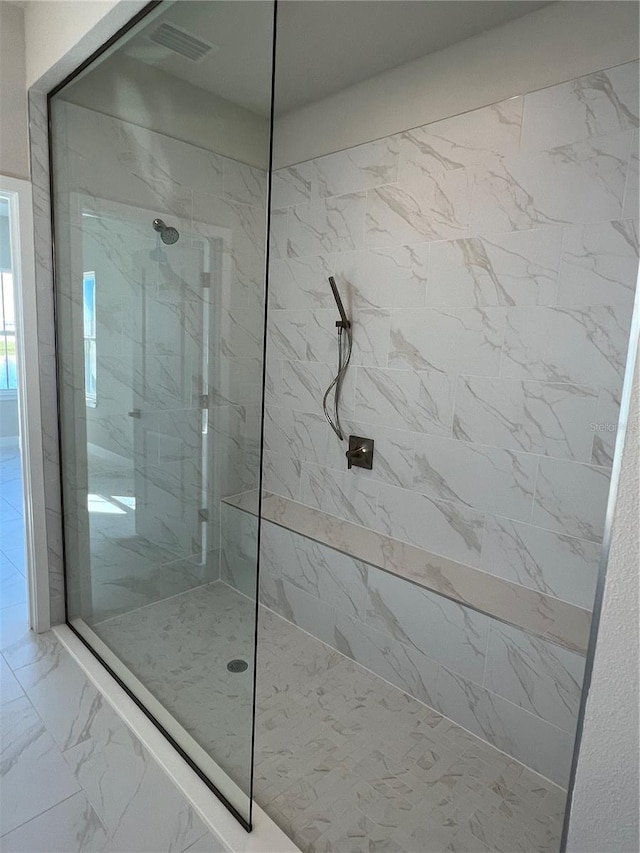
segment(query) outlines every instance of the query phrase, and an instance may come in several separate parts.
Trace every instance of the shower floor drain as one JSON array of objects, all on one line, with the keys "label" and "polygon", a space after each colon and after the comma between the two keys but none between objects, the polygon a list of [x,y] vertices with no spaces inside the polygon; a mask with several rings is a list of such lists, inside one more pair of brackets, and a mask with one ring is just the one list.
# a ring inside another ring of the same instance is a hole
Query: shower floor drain
[{"label": "shower floor drain", "polygon": [[240,673],[246,671],[248,667],[248,663],[241,659],[234,659],[227,664],[227,668],[230,672],[235,673]]}]

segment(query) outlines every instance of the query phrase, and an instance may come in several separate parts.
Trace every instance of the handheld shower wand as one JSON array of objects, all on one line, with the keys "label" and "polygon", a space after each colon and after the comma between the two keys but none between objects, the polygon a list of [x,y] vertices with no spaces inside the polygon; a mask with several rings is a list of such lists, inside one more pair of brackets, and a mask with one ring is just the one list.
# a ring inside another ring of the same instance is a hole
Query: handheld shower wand
[{"label": "handheld shower wand", "polygon": [[[352,349],[352,334],[351,323],[348,319],[333,276],[329,276],[329,281],[341,320],[336,321],[336,326],[338,330],[338,372],[326,391],[323,398],[323,411],[328,422],[340,441],[345,439],[339,417],[339,405],[342,382],[351,357]],[[330,394],[335,387],[333,406],[333,419],[330,415],[327,402]],[[346,347],[343,339],[346,338]]]},{"label": "handheld shower wand", "polygon": [[[349,329],[351,325],[346,315],[341,298],[339,294],[334,276],[329,276],[328,280],[334,296],[341,319],[342,328]],[[340,327],[338,320],[335,324]]]}]

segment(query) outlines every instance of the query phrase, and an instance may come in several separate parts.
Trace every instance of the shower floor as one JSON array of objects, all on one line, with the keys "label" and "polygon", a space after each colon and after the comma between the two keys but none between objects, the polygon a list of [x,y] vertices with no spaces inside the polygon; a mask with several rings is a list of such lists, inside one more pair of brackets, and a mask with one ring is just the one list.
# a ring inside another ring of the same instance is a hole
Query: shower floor
[{"label": "shower floor", "polygon": [[[260,608],[254,796],[257,802],[303,851],[329,853],[372,851],[395,851],[404,853],[549,851],[558,852],[566,794],[563,790],[268,610]],[[251,659],[253,603],[224,583],[216,582],[95,625],[94,629],[241,786],[246,788],[249,757],[247,735],[251,712],[251,669],[236,675],[225,668],[231,658]]]}]

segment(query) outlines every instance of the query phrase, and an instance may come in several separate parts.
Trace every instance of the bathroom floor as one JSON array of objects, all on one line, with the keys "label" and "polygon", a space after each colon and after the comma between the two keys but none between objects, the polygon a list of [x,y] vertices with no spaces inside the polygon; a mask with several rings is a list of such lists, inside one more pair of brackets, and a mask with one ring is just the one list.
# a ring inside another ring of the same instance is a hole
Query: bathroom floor
[{"label": "bathroom floor", "polygon": [[[566,792],[268,610],[261,608],[257,708],[255,799],[303,851],[358,853],[372,850],[420,853],[501,851],[556,852],[559,847]],[[251,710],[251,667],[243,674],[230,674],[225,666],[230,658],[249,658],[252,648],[253,603],[220,581],[104,622],[93,629],[117,652],[229,774],[244,785],[247,765],[246,732]]]}]

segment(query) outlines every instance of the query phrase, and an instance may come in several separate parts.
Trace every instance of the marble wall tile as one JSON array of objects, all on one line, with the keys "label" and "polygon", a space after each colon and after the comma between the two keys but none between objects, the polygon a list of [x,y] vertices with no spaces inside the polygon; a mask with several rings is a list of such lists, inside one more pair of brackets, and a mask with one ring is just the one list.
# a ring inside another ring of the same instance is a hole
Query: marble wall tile
[{"label": "marble wall tile", "polygon": [[364,238],[364,216],[366,199],[364,193],[353,193],[297,205],[289,210],[287,253],[289,257],[302,257],[330,252],[348,251],[363,248]]},{"label": "marble wall tile", "polygon": [[563,787],[567,786],[573,746],[573,736],[471,681],[463,678],[441,666],[438,679],[438,692],[436,709],[472,732],[487,740],[492,744]]},{"label": "marble wall tile", "polygon": [[595,416],[598,399],[597,394],[589,388],[561,383],[523,382],[510,380],[468,376],[459,376],[457,384],[452,434],[459,439],[509,449],[590,462],[593,437],[591,425]]},{"label": "marble wall tile", "polygon": [[306,360],[307,354],[307,334],[308,312],[297,309],[291,310],[273,309],[269,311],[267,332],[268,350],[267,354],[268,358],[275,358],[295,360]]},{"label": "marble wall tile", "polygon": [[[412,433],[402,430],[387,429],[376,424],[350,420],[345,426],[350,434],[364,436],[375,434],[374,450],[375,464],[372,470],[358,469],[358,476],[408,488],[413,480],[415,449],[415,439]],[[346,451],[340,443],[330,440],[330,449],[335,452],[335,463],[331,467],[343,468]]]},{"label": "marble wall tile", "polygon": [[[270,213],[270,225],[269,234],[270,258],[272,262],[278,259],[282,259],[287,257],[287,245],[288,223],[289,212],[288,209],[272,209]],[[270,290],[271,288],[271,278],[275,276],[276,268],[272,266],[270,276]]]},{"label": "marble wall tile", "polygon": [[438,665],[414,646],[400,642],[389,634],[376,630],[370,625],[341,613],[337,613],[331,645],[344,654],[426,704],[433,705],[436,691]]},{"label": "marble wall tile", "polygon": [[258,527],[256,515],[249,512],[240,512],[222,500],[220,516],[221,535],[220,574],[222,580],[245,595],[250,599],[255,600],[258,570]]},{"label": "marble wall tile", "polygon": [[566,229],[558,287],[558,304],[570,306],[599,305],[612,305],[629,314],[632,310],[638,276],[638,263],[639,249],[637,220],[629,219],[574,227]]},{"label": "marble wall tile", "polygon": [[513,305],[555,305],[562,241],[562,228],[550,228],[510,233],[486,238],[479,237],[434,243],[431,247],[428,281],[427,306],[438,307]]},{"label": "marble wall tile", "polygon": [[629,316],[609,306],[595,306],[582,308],[556,308],[538,307],[509,309],[500,374],[503,378],[532,379],[589,386],[618,387],[623,373],[628,337]]},{"label": "marble wall tile", "polygon": [[[80,190],[98,199],[116,199],[121,202],[151,210],[159,209],[168,214],[190,219],[192,211],[192,183],[182,184],[176,173],[187,174],[191,182],[198,171],[197,166],[193,171],[185,164],[175,170],[169,158],[185,159],[185,153],[191,146],[166,137],[159,141],[155,132],[76,105],[60,104],[56,109],[64,109],[68,135],[67,152],[72,166],[69,170],[71,189]],[[202,182],[219,190],[221,177],[221,159],[215,154],[213,161],[207,158],[204,149],[194,148],[194,152],[201,152],[206,162],[198,162],[202,176]],[[94,168],[98,158],[102,167],[99,171]]]},{"label": "marble wall tile", "polygon": [[302,461],[312,462],[335,468],[342,469],[344,461],[344,451],[340,442],[328,428],[324,415],[306,413],[280,407],[268,406],[265,413],[265,435],[264,442],[265,450],[285,455],[291,455]]},{"label": "marble wall tile", "polygon": [[484,684],[488,689],[571,734],[575,729],[580,700],[585,659],[580,655],[506,625],[495,623],[490,628]]},{"label": "marble wall tile", "polygon": [[[267,194],[267,172],[265,171],[228,158],[221,158],[223,162],[223,193],[225,197],[235,201],[264,208],[266,204]],[[199,184],[197,178],[188,184],[196,188]]]},{"label": "marble wall tile", "polygon": [[408,180],[403,183],[391,184],[367,192],[366,243],[367,248],[399,245],[457,238],[466,235],[469,221],[471,188],[467,170],[457,169],[436,176],[424,172],[419,181]]},{"label": "marble wall tile", "polygon": [[[131,405],[120,411],[126,388],[140,395],[143,385],[160,387],[160,400],[145,392],[145,403],[182,406],[202,391],[202,378],[196,370],[193,381],[186,381],[174,352],[187,346],[185,358],[201,364],[201,281],[203,238],[217,237],[222,248],[220,289],[215,294],[227,301],[216,314],[222,358],[211,358],[211,396],[221,402],[259,402],[263,326],[266,173],[177,140],[71,105],[64,105],[70,142],[59,168],[71,180],[70,189],[84,192],[82,205],[97,215],[83,224],[83,268],[95,268],[95,258],[116,273],[117,286],[101,290],[102,319],[107,321],[98,333],[104,350],[118,350],[123,361],[112,374],[121,380],[119,389],[109,373],[99,376],[101,416],[90,423],[92,438],[100,442],[115,435],[116,449],[130,455],[131,436],[120,422]],[[221,435],[218,419],[211,423],[216,440],[223,440],[223,454],[218,454],[212,473],[215,484],[209,496],[218,501],[221,489],[234,491],[256,485],[257,455],[255,430],[253,440],[245,423],[237,432]],[[154,435],[155,467],[151,470],[147,490],[166,509],[175,508],[179,486],[188,480],[198,487],[199,477],[183,447],[172,436]],[[178,575],[182,569],[185,582],[193,579],[192,566],[186,560],[161,571],[146,569],[128,585],[123,578],[102,578],[97,586],[119,600],[138,600],[150,592],[172,594],[180,585]],[[153,357],[153,372],[144,377],[125,368],[135,362],[131,341],[139,341],[139,328],[129,319],[137,314],[136,290],[131,291],[129,281],[138,280],[142,271],[155,296],[149,301],[148,318],[161,342],[147,350]],[[121,208],[106,200],[114,198],[138,211],[141,205],[167,217],[180,229],[181,242],[169,252],[154,250],[158,238],[148,239],[139,222],[122,222]],[[175,524],[159,524],[159,540],[176,543],[181,536],[178,512]],[[192,228],[194,189],[197,196],[196,229]],[[193,552],[193,537],[187,532],[186,554]],[[46,119],[42,113],[39,132],[46,134]],[[97,174],[93,165],[98,157],[103,167]],[[58,480],[57,459],[52,458],[52,468]],[[61,613],[62,598],[58,595],[56,614]],[[48,514],[54,513],[53,503],[47,498]],[[52,544],[51,565],[58,568]],[[45,171],[43,167],[42,192],[46,195]]]},{"label": "marble wall tile", "polygon": [[400,136],[401,167],[400,172],[402,180],[410,180],[425,174],[438,174],[442,172],[480,164],[491,164],[508,154],[516,153],[519,149],[523,103],[523,98],[515,97],[508,100],[407,131]]},{"label": "marble wall tile", "polygon": [[408,367],[419,370],[436,370],[446,373],[465,373],[494,376],[498,376],[505,325],[505,313],[502,308],[468,308],[399,310],[392,312],[389,367]]},{"label": "marble wall tile", "polygon": [[[335,377],[336,367],[331,365],[318,362],[298,361],[281,361],[281,387],[280,392],[276,394],[273,400],[274,404],[283,405],[289,408],[314,414],[322,415],[322,401],[326,390]],[[346,376],[341,390],[341,412],[346,417],[353,413],[355,371],[350,371],[350,375]]]},{"label": "marble wall tile", "polygon": [[404,580],[372,568],[369,572],[367,622],[370,626],[385,633],[469,678],[481,681],[484,672],[486,644],[490,620],[482,614],[476,613],[443,597],[407,584]]},{"label": "marble wall tile", "polygon": [[524,112],[522,126],[522,148],[531,150],[548,149],[613,132],[638,127],[638,62],[630,62],[564,83],[527,94],[524,99]]},{"label": "marble wall tile", "polygon": [[355,415],[357,419],[379,424],[385,427],[442,435],[450,435],[453,410],[454,385],[452,378],[445,373],[429,370],[418,371],[393,369],[361,368],[357,370],[355,392]]},{"label": "marble wall tile", "polygon": [[[234,162],[213,152],[141,127],[126,124],[116,119],[110,118],[115,133],[129,136],[131,142],[127,152],[140,159],[142,168],[148,167],[148,162],[142,152],[146,152],[154,166],[154,171],[166,180],[185,187],[198,187],[206,192],[221,194],[223,189],[223,178],[224,166]],[[85,118],[88,111],[68,103],[67,110],[86,113],[84,121],[80,120],[73,126],[76,131],[78,127],[86,129],[95,119],[91,112],[91,123]],[[94,156],[95,139],[93,138],[83,145],[82,152],[84,156]],[[78,134],[74,134],[74,145],[77,145]]]},{"label": "marble wall tile", "polygon": [[[386,366],[391,322],[389,312],[368,308],[359,308],[349,313],[352,324],[353,344],[350,365]],[[337,309],[333,308],[310,312],[308,325],[306,329],[307,346],[306,357],[309,361],[317,361],[337,365],[338,343],[337,330],[335,324],[338,317]]]},{"label": "marble wall tile", "polygon": [[238,282],[254,284],[257,276],[263,277],[266,222],[266,214],[260,208],[228,200],[199,190],[194,190],[193,225],[195,233],[208,237],[215,235],[220,239],[224,253],[233,259],[234,284]]},{"label": "marble wall tile", "polygon": [[378,186],[397,182],[399,148],[397,137],[389,137],[324,156],[312,161],[315,174],[318,196],[323,197],[341,195],[371,189]]},{"label": "marble wall tile", "polygon": [[503,518],[488,516],[483,539],[480,567],[485,571],[587,609],[592,609],[602,547],[597,542],[573,537]]},{"label": "marble wall tile", "polygon": [[295,500],[300,500],[302,461],[298,458],[292,456],[290,452],[283,454],[267,451],[263,452],[262,474],[262,488],[271,493],[279,495]]},{"label": "marble wall tile", "polygon": [[541,458],[536,483],[536,491],[532,517],[532,522],[536,525],[568,535],[601,542],[603,533],[611,473],[610,469],[570,462]]},{"label": "marble wall tile", "polygon": [[475,167],[474,191],[469,230],[472,236],[564,224],[574,224],[620,218],[627,172],[631,136],[629,132],[613,134],[533,154],[527,152],[504,158],[501,164],[492,168]]},{"label": "marble wall tile", "polygon": [[355,472],[342,472],[305,462],[302,466],[301,481],[301,502],[324,512],[369,528],[375,528],[379,486],[375,481],[355,476]]},{"label": "marble wall tile", "polygon": [[360,561],[269,522],[265,522],[262,530],[261,549],[261,571],[265,571],[271,578],[281,578],[310,594],[332,607],[357,618],[364,619],[367,599],[367,566]]},{"label": "marble wall tile", "polygon": [[623,217],[637,218],[640,210],[640,177],[639,170],[640,160],[639,155],[640,139],[639,132],[636,130],[632,137],[629,166],[624,198],[623,213]]},{"label": "marble wall tile", "polygon": [[620,410],[620,391],[616,389],[600,389],[599,398],[594,421],[592,425],[593,433],[593,442],[591,464],[599,466],[612,467],[618,433]]},{"label": "marble wall tile", "polygon": [[[208,448],[210,461],[209,466],[198,466],[199,441],[191,455],[197,469],[203,467],[202,474],[203,485],[210,497],[216,500],[223,495],[235,493],[250,485],[253,479],[258,473],[256,464],[251,465],[249,439],[247,433],[247,419],[245,407],[225,405],[209,406],[207,426],[209,437]],[[202,496],[196,495],[196,504]]]},{"label": "marble wall tile", "polygon": [[389,486],[380,487],[377,527],[380,531],[393,538],[402,540],[434,553],[474,566],[479,565],[484,525],[484,514],[458,503],[433,499],[415,492]]},{"label": "marble wall tile", "polygon": [[310,200],[314,191],[315,173],[312,160],[277,170],[272,174],[272,207],[277,208],[282,208],[306,202]]},{"label": "marble wall tile", "polygon": [[314,309],[331,308],[335,304],[328,282],[328,277],[333,274],[333,259],[337,256],[325,255],[302,258],[290,258],[286,260],[271,260],[270,269],[270,283],[269,287],[270,305],[272,309]]},{"label": "marble wall tile", "polygon": [[536,467],[536,457],[511,451],[431,436],[422,436],[416,444],[416,471],[414,479],[414,489],[432,497],[464,504],[479,510],[507,516],[517,520],[529,521],[533,502]]},{"label": "marble wall tile", "polygon": [[278,524],[407,580],[466,605],[470,605],[496,618],[557,642],[568,648],[586,651],[590,624],[590,612],[563,601],[440,556],[306,506],[274,495],[266,495],[262,502],[263,517]]},{"label": "marble wall tile", "polygon": [[424,308],[425,302],[430,243],[419,243],[411,246],[392,246],[334,255],[329,259],[346,306],[357,308]]},{"label": "marble wall tile", "polygon": [[335,612],[333,608],[323,601],[278,576],[273,576],[268,572],[260,572],[260,602],[284,618],[331,646],[335,629]]},{"label": "marble wall tile", "polygon": [[60,498],[59,432],[55,343],[52,242],[50,204],[48,123],[47,100],[44,94],[33,92],[29,94],[29,121],[34,234],[34,244],[39,357],[38,361],[40,382],[42,437],[44,460],[44,489],[47,514],[47,556],[49,569],[51,625],[63,622],[65,617],[65,603],[60,591],[60,579],[63,573],[62,553],[58,545],[62,535],[62,516]]},{"label": "marble wall tile", "polygon": [[262,310],[245,308],[232,310],[223,307],[217,319],[219,324],[219,352],[224,356],[232,358],[246,358],[261,359],[263,350],[264,324],[264,314]]}]

